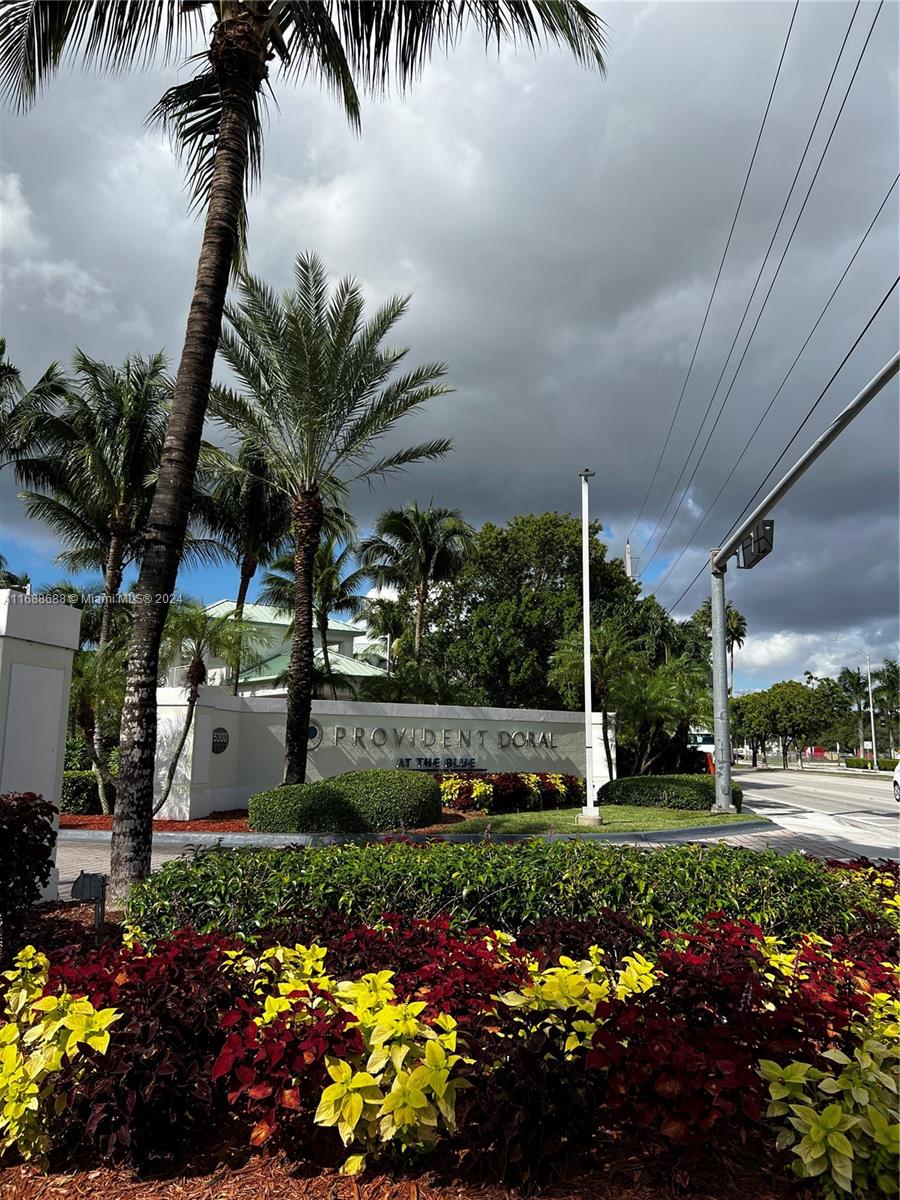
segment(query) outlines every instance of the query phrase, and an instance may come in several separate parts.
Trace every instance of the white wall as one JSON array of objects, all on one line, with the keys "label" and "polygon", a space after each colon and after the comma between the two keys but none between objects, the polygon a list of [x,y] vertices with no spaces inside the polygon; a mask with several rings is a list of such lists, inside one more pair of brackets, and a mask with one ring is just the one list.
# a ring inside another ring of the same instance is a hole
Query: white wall
[{"label": "white wall", "polygon": [[[491,771],[558,771],[584,776],[584,728],[581,714],[571,712],[366,703],[321,700],[312,702],[315,736],[311,739],[308,779],[325,778],[362,768],[465,769],[469,767]],[[284,697],[232,697],[226,689],[204,687],[169,800],[159,816],[168,819],[195,819],[216,811],[245,807],[250,794],[278,785],[282,778],[286,713]],[[159,730],[156,769],[158,793],[184,720],[186,708],[184,690],[168,688],[158,691]],[[609,778],[598,720],[593,731],[594,776],[598,787]],[[219,753],[212,753],[214,729],[227,733],[227,746]]]},{"label": "white wall", "polygon": [[[0,589],[0,792],[36,792],[58,807],[60,801],[66,737],[68,701],[73,653],[79,642],[80,610],[65,604],[43,604],[40,597]],[[55,898],[58,880],[55,867],[44,898]]]}]

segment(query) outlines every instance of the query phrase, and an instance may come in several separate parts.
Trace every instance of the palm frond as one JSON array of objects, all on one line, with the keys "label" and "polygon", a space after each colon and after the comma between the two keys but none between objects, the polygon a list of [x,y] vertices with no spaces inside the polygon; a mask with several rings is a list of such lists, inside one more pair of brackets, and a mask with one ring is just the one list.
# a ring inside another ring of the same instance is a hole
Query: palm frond
[{"label": "palm frond", "polygon": [[403,470],[409,466],[424,461],[433,461],[442,457],[453,448],[452,438],[442,438],[423,443],[397,451],[367,465],[352,477],[354,481],[371,481],[376,478],[382,478],[389,474]]}]

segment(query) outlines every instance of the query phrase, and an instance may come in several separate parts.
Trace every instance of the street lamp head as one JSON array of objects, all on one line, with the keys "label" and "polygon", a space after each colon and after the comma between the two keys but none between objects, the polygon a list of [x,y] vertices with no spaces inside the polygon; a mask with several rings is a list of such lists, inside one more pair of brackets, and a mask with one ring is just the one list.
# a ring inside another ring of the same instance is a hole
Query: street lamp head
[{"label": "street lamp head", "polygon": [[579,474],[582,479],[587,479],[595,476],[595,472],[587,468],[586,468],[581,472]]}]

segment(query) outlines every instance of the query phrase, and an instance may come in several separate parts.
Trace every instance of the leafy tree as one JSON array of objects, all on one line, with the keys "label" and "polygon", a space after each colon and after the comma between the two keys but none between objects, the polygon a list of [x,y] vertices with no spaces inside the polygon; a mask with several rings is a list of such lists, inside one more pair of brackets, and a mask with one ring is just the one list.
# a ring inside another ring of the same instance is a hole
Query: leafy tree
[{"label": "leafy tree", "polygon": [[364,540],[360,547],[361,563],[378,583],[413,593],[415,605],[415,628],[413,658],[418,663],[421,659],[426,606],[433,586],[450,581],[459,575],[474,541],[474,530],[462,518],[459,511],[431,505],[422,510],[414,500],[398,509],[386,509],[377,519],[372,536]]},{"label": "leafy tree", "polygon": [[370,637],[384,640],[386,645],[387,675],[392,673],[392,660],[410,632],[410,621],[408,605],[404,603],[402,598],[392,599],[385,597],[375,597],[365,599],[363,610],[368,632]]},{"label": "leafy tree", "polygon": [[[225,553],[239,568],[239,583],[234,612],[236,621],[242,620],[249,587],[259,566],[269,563],[282,552],[289,539],[291,511],[287,495],[273,484],[268,470],[266,457],[245,443],[241,445],[235,457],[217,451],[206,470],[208,488],[196,500],[193,513]],[[241,666],[239,657],[232,664],[232,694],[237,696]]]},{"label": "leafy tree", "polygon": [[[313,568],[313,617],[322,648],[324,676],[333,698],[338,697],[329,655],[328,638],[329,615],[344,614],[354,617],[363,612],[365,600],[361,590],[368,578],[368,572],[361,568],[353,569],[355,546],[351,543],[341,546],[337,537],[331,533],[321,541],[316,550]],[[260,596],[261,601],[289,612],[293,605],[296,585],[293,554],[285,554],[272,563],[272,569],[264,578]]]},{"label": "leafy tree", "polygon": [[430,661],[417,662],[410,656],[397,659],[390,675],[365,677],[361,682],[358,691],[358,699],[382,703],[446,704],[454,702],[456,698],[451,685],[446,676]]},{"label": "leafy tree", "polygon": [[233,612],[214,617],[199,601],[185,601],[170,607],[162,650],[161,663],[164,668],[186,659],[185,679],[187,690],[187,704],[184,724],[168,768],[161,796],[152,812],[157,813],[168,799],[179,761],[192,724],[200,688],[207,680],[207,660],[218,657],[228,663],[247,656],[253,657],[265,648],[267,640],[265,635],[246,622],[235,619]]},{"label": "leafy tree", "polygon": [[789,680],[774,684],[767,692],[772,719],[772,732],[780,739],[783,767],[787,770],[789,750],[793,747],[797,750],[802,768],[802,749],[814,736],[822,721],[823,711],[820,696],[816,694],[816,689],[794,680]]},{"label": "leafy tree", "polygon": [[[605,754],[610,779],[616,776],[609,735],[609,715],[622,693],[622,686],[639,653],[638,645],[628,634],[621,618],[610,617],[591,629],[591,679],[593,704],[600,709]],[[573,708],[577,707],[584,693],[583,633],[578,629],[560,641],[551,661],[549,680],[560,692],[566,702]],[[641,654],[640,665],[646,669],[646,660]]]},{"label": "leafy tree", "polygon": [[758,755],[761,751],[766,762],[766,747],[769,740],[774,734],[775,723],[767,691],[758,691],[734,698],[730,700],[732,737],[733,742],[744,741],[750,745],[753,767],[758,766]]},{"label": "leafy tree", "polygon": [[[282,80],[288,83],[313,76],[335,90],[352,125],[360,123],[356,81],[380,95],[393,83],[402,88],[417,77],[435,49],[452,49],[466,25],[478,27],[488,45],[504,40],[533,47],[546,42],[565,45],[579,62],[604,70],[604,23],[582,0],[551,0],[413,4],[392,0],[361,4],[353,0],[208,0],[165,0],[125,5],[84,0],[21,0],[0,7],[0,90],[21,108],[28,107],[65,60],[116,73],[143,68],[154,58],[172,62],[209,30],[208,53],[192,55],[193,76],[167,90],[154,111],[186,160],[194,204],[205,214],[202,242],[171,413],[138,584],[140,594],[172,595],[187,526],[199,449],[229,277],[245,215],[244,191],[261,169],[265,88],[270,88],[268,63],[277,56]],[[125,749],[112,848],[111,893],[121,899],[132,883],[150,873],[156,699],[149,681],[155,678],[167,605],[141,605],[133,632],[123,724]]]},{"label": "leafy tree", "polygon": [[392,297],[366,322],[361,286],[349,277],[339,282],[330,294],[324,267],[315,255],[302,255],[296,260],[294,289],[278,297],[258,279],[242,274],[239,286],[240,303],[225,308],[229,329],[222,334],[221,352],[245,391],[218,389],[215,400],[216,415],[237,432],[254,452],[264,456],[273,484],[289,498],[294,544],[294,618],[287,695],[285,783],[305,780],[312,691],[314,562],[327,506],[344,500],[349,483],[382,477],[416,462],[440,458],[451,448],[449,439],[436,439],[373,458],[375,446],[403,416],[448,390],[440,381],[447,368],[435,362],[394,375],[408,351],[384,348],[382,342],[408,308],[409,297]]},{"label": "leafy tree", "polygon": [[624,739],[632,743],[630,774],[642,774],[684,770],[690,765],[689,734],[692,724],[709,722],[711,709],[707,670],[704,665],[686,657],[677,657],[649,671],[639,658],[633,660],[632,667],[624,680],[618,706],[618,716]]},{"label": "leafy tree", "polygon": [[[582,620],[581,523],[575,516],[553,513],[516,515],[503,528],[488,522],[476,533],[470,553],[456,580],[439,586],[423,657],[446,676],[459,703],[504,707],[557,708],[565,706],[557,687],[548,681],[552,657],[561,638]],[[606,560],[606,546],[599,540],[600,525],[592,525],[590,568],[593,622],[598,623],[612,615],[621,614],[637,595],[637,585],[626,577],[622,560]]]}]

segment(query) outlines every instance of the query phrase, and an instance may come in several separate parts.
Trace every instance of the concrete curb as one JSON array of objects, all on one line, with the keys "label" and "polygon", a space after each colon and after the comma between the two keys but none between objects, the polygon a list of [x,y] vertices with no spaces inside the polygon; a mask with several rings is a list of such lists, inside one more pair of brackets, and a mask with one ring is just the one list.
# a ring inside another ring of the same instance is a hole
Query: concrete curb
[{"label": "concrete curb", "polygon": [[[422,844],[436,840],[460,844],[489,842],[496,843],[514,843],[536,840],[552,842],[580,840],[616,843],[675,843],[702,840],[717,840],[735,835],[779,830],[777,823],[764,819],[751,819],[724,825],[695,826],[683,829],[608,834],[585,831],[574,833],[496,834],[489,837],[485,834],[411,834],[401,835],[407,840]],[[315,847],[346,844],[364,844],[389,840],[400,835],[384,835],[297,834],[292,835],[253,833],[161,833],[153,834],[154,846],[217,847],[225,849],[255,849],[297,847]],[[110,832],[79,829],[60,829],[58,837],[59,842],[105,842],[111,839]]]}]

